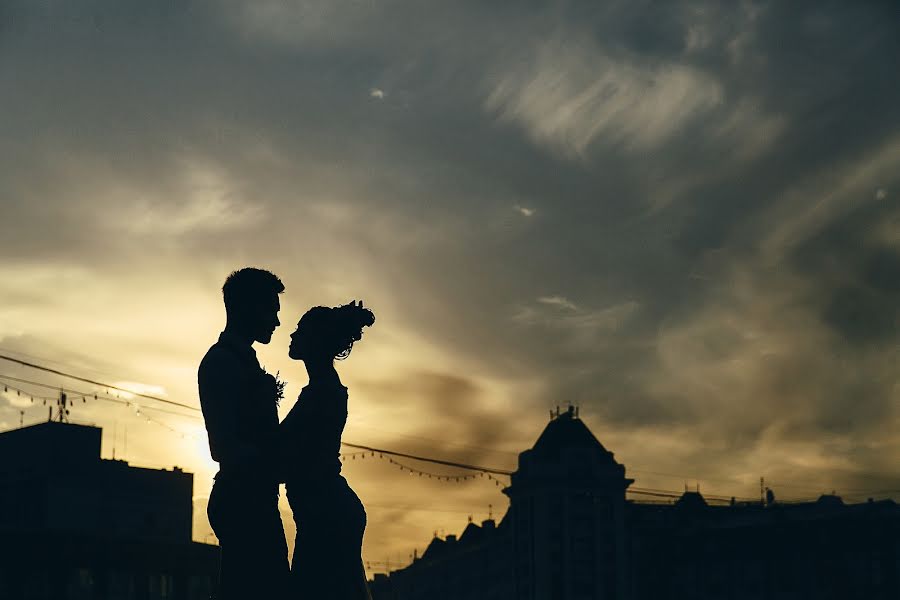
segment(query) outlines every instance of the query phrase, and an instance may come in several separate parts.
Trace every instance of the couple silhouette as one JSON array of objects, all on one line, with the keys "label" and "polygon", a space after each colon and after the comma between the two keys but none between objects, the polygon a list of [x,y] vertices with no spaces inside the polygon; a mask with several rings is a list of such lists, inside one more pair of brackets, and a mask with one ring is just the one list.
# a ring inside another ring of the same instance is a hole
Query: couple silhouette
[{"label": "couple silhouette", "polygon": [[[340,439],[347,417],[347,393],[334,366],[334,360],[346,358],[355,342],[361,339],[363,327],[373,325],[374,315],[359,302],[333,308],[317,306],[304,313],[291,337],[288,356],[305,364],[309,380],[286,418],[279,424],[277,408],[285,384],[261,368],[252,345],[256,342],[268,344],[280,323],[278,315],[284,284],[272,272],[248,267],[231,273],[222,288],[227,319],[225,329],[203,358],[198,371],[199,394],[213,459],[220,464],[208,503],[208,518],[222,549],[217,599],[221,600],[266,598],[371,600],[360,552],[367,518],[362,503],[341,474]],[[292,562],[288,564],[286,539],[278,507],[280,483],[286,483],[286,494],[297,528]]]}]

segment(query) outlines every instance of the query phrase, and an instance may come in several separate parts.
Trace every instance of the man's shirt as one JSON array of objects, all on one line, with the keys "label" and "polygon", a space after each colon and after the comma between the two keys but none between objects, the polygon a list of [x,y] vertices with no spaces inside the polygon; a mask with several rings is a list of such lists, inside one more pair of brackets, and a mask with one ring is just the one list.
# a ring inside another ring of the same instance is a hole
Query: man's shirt
[{"label": "man's shirt", "polygon": [[266,375],[260,366],[252,346],[246,345],[230,332],[221,332],[218,340],[208,351],[201,362],[198,372],[198,382],[200,401],[208,434],[211,456],[220,466],[220,473],[226,476],[270,480],[277,483],[274,464],[279,459],[275,454],[278,423],[277,408],[274,397],[268,397],[265,381]]}]

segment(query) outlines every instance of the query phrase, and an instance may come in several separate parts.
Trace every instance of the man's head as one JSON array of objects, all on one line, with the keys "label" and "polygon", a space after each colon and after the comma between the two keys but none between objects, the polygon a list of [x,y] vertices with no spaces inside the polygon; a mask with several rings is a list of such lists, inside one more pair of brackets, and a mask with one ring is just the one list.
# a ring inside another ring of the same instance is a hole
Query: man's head
[{"label": "man's head", "polygon": [[229,275],[222,288],[228,323],[228,327],[249,336],[255,341],[265,344],[269,343],[275,329],[280,323],[277,314],[280,309],[279,294],[285,290],[284,285],[278,277],[269,271],[250,267],[235,271]]}]

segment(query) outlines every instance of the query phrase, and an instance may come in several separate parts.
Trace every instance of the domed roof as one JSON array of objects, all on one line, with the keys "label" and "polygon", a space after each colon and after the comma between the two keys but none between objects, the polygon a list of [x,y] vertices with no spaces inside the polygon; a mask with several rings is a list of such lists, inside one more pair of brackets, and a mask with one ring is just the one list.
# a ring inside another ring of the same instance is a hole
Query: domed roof
[{"label": "domed roof", "polygon": [[543,456],[558,456],[562,449],[579,448],[589,449],[608,454],[610,454],[582,421],[575,416],[574,407],[570,406],[567,412],[561,413],[549,422],[531,450],[532,454]]},{"label": "domed roof", "polygon": [[511,485],[502,491],[512,499],[518,495],[526,494],[537,486],[579,486],[592,489],[598,486],[608,491],[623,492],[634,480],[625,477],[625,466],[616,462],[613,452],[608,451],[578,417],[576,407],[569,407],[568,411],[561,413],[556,411],[532,448],[519,453],[518,469],[511,474]]},{"label": "domed roof", "polygon": [[705,499],[699,491],[686,491],[675,501],[675,505],[683,509],[695,509],[693,510],[704,508],[708,506],[708,504]]}]

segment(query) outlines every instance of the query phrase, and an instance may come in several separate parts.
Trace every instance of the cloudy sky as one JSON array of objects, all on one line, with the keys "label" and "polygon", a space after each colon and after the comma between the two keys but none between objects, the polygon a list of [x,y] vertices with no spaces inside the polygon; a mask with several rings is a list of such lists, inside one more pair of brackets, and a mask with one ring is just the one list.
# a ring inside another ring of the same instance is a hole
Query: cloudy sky
[{"label": "cloudy sky", "polygon": [[[578,404],[583,418],[641,486],[754,496],[763,475],[781,499],[812,497],[833,489],[851,498],[900,496],[900,371],[898,367],[900,263],[900,88],[897,84],[900,14],[891,2],[741,2],[562,1],[501,3],[374,0],[131,3],[0,2],[0,352],[197,405],[196,365],[225,322],[219,287],[230,270],[248,265],[269,267],[285,280],[281,327],[259,354],[262,363],[289,381],[283,413],[306,380],[303,369],[285,356],[291,327],[306,308],[362,298],[379,319],[340,370],[352,396],[346,441],[514,469],[517,453],[534,442],[555,405]],[[365,559],[402,562],[438,530],[451,534],[508,506],[494,482],[447,483],[410,476],[384,461],[353,460],[344,472],[369,509]],[[73,419],[104,426],[104,451],[144,466],[181,466],[195,473],[195,539],[208,539],[205,503],[214,470],[198,419],[145,411],[166,426],[147,422],[126,407],[95,401],[74,407]],[[7,391],[0,399],[2,429],[46,418],[46,408]],[[61,380],[0,360],[0,374],[55,383]],[[435,473],[458,474],[434,465],[417,465]]]}]

